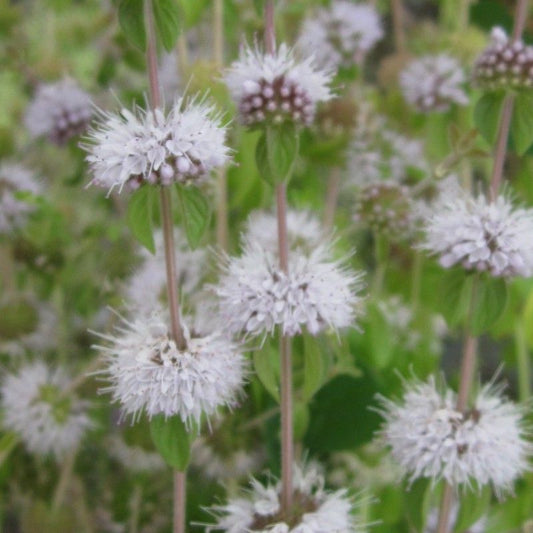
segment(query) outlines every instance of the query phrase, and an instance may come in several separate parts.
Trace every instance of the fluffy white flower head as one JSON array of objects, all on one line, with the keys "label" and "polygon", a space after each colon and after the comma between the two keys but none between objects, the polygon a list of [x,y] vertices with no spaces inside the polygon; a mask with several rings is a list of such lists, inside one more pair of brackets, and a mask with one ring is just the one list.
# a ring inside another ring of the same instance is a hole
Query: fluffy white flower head
[{"label": "fluffy white flower head", "polygon": [[[325,241],[327,237],[327,232],[325,231],[321,222],[312,212],[305,210],[300,211],[292,210],[288,210],[287,215],[287,235],[290,249],[301,249],[306,252],[310,252]],[[246,229],[243,237],[244,242],[253,242],[272,253],[277,253],[278,247],[278,234],[272,229],[277,227],[277,221],[275,213],[263,211],[255,211],[250,214],[246,223]]]},{"label": "fluffy white flower head", "polygon": [[337,329],[353,325],[361,302],[357,292],[361,287],[361,276],[341,266],[339,262],[330,259],[330,252],[326,245],[320,245],[307,255],[302,250],[294,250],[289,253],[289,273],[284,273],[279,266],[279,260],[276,254],[263,249],[257,243],[247,243],[242,256],[228,260],[225,272],[216,288],[216,292],[220,299],[220,309],[228,329],[234,333],[261,335],[271,333],[278,324],[285,335],[293,336],[301,333],[305,327],[313,336],[326,328]]},{"label": "fluffy white flower head", "polygon": [[449,389],[441,392],[436,386],[434,378],[425,383],[415,382],[407,386],[405,395],[399,404],[381,397],[385,421],[382,431],[382,437],[391,448],[392,454],[412,481],[422,477],[430,478],[435,482],[443,478],[454,487],[472,485],[480,487],[491,483],[497,494],[511,490],[514,481],[529,469],[528,456],[533,450],[532,444],[525,439],[526,433],[520,407],[503,399],[500,388],[489,385],[482,388],[470,409],[460,413],[456,407],[456,394]]},{"label": "fluffy white flower head", "polygon": [[344,489],[329,494],[324,488],[324,479],[320,470],[314,465],[309,465],[305,468],[293,467],[294,496],[296,511],[289,517],[282,515],[280,502],[281,494],[281,482],[265,486],[255,479],[251,480],[251,488],[246,497],[231,499],[226,505],[214,506],[211,511],[219,518],[215,525],[207,527],[207,531],[224,531],[228,533],[260,532],[266,533],[361,533],[364,529],[352,515],[354,505]]},{"label": "fluffy white flower head", "polygon": [[520,208],[515,209],[508,198],[501,194],[494,202],[489,202],[482,194],[475,198],[459,190],[459,194],[446,195],[442,200],[438,201],[424,222],[426,233],[422,248],[439,256],[439,262],[443,267],[448,268],[458,264],[469,270],[487,271],[494,276],[517,276],[528,277],[533,274],[533,242],[531,238],[533,230],[533,210]]},{"label": "fluffy white flower head", "polygon": [[286,121],[308,125],[313,121],[317,102],[330,100],[333,96],[328,86],[331,81],[331,73],[315,68],[314,57],[309,57],[301,61],[296,60],[292,51],[283,43],[273,54],[264,54],[257,48],[243,47],[239,59],[232,64],[226,73],[224,79],[238,107],[241,120],[245,125],[254,125],[268,122],[280,124]]},{"label": "fluffy white flower head", "polygon": [[9,233],[22,225],[33,208],[28,203],[16,198],[16,193],[20,191],[27,191],[38,195],[42,189],[41,185],[37,180],[33,173],[21,165],[12,163],[3,163],[0,167],[0,233]]},{"label": "fluffy white flower head", "polygon": [[80,88],[76,82],[71,79],[65,79],[56,83],[39,85],[34,98],[27,110],[25,117],[25,124],[30,133],[34,137],[46,136],[52,142],[59,145],[63,144],[71,138],[85,132],[92,115],[91,99],[88,94]]},{"label": "fluffy white flower head", "polygon": [[225,405],[234,406],[242,388],[246,372],[246,360],[227,336],[217,332],[201,337],[192,337],[186,328],[184,332],[187,344],[186,349],[180,351],[171,337],[166,323],[159,312],[153,312],[150,316],[138,318],[130,322],[123,319],[124,325],[117,329],[117,336],[99,335],[108,341],[108,346],[98,348],[106,354],[109,364],[107,371],[111,385],[103,390],[112,392],[114,400],[121,403],[124,414],[131,414],[135,421],[144,410],[149,418],[162,413],[166,418],[178,414],[184,423],[199,422],[202,414],[213,415],[219,407]]},{"label": "fluffy white flower head", "polygon": [[452,104],[466,105],[469,99],[461,86],[465,81],[465,75],[457,60],[445,54],[440,54],[435,56],[424,56],[409,63],[400,75],[400,83],[405,99],[416,109],[421,112],[444,111],[448,110]]},{"label": "fluffy white flower head", "polygon": [[360,61],[363,57],[383,36],[383,29],[379,16],[374,7],[368,4],[356,4],[343,0],[333,2],[329,8],[319,10],[314,18],[305,19],[297,45],[299,49],[307,53],[314,53],[318,64],[324,67],[335,69],[341,66],[349,66]]},{"label": "fluffy white flower head", "polygon": [[229,158],[229,149],[225,144],[226,127],[221,124],[220,115],[216,113],[214,107],[204,99],[193,98],[187,101],[181,98],[176,100],[168,113],[159,108],[154,111],[145,111],[137,108],[132,112],[123,108],[119,114],[101,112],[99,123],[90,132],[84,147],[88,154],[87,158],[94,176],[91,183],[111,190],[118,187],[119,191],[126,185],[133,190],[146,183],[168,185],[176,182],[197,184],[206,179],[210,171],[225,164]]},{"label": "fluffy white flower head", "polygon": [[86,431],[92,424],[86,412],[87,403],[76,399],[69,393],[64,393],[71,382],[61,369],[52,370],[43,363],[37,362],[22,367],[17,373],[9,374],[4,378],[1,388],[1,404],[3,412],[3,424],[6,430],[12,431],[18,434],[28,451],[38,455],[53,454],[58,460],[79,445]]}]

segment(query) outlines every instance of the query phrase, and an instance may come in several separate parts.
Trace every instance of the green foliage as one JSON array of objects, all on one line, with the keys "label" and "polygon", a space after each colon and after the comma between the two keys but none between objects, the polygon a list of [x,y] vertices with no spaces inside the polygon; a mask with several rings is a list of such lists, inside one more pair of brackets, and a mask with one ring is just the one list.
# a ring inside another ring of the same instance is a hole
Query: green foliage
[{"label": "green foliage", "polygon": [[119,23],[123,31],[127,38],[133,45],[142,50],[145,50],[146,46],[146,37],[144,17],[144,0],[120,0],[118,6],[118,17]]},{"label": "green foliage", "polygon": [[146,185],[140,188],[132,194],[129,200],[127,214],[127,223],[134,237],[148,250],[153,254],[155,253],[155,246],[153,234],[153,207],[154,195],[156,191],[153,187]]},{"label": "green foliage", "polygon": [[180,10],[184,20],[184,24],[186,28],[190,28],[198,24],[202,16],[206,11],[210,4],[209,0],[177,0],[179,5]]},{"label": "green foliage", "polygon": [[485,487],[479,491],[469,491],[462,494],[460,500],[459,512],[457,518],[454,529],[454,533],[463,533],[471,526],[477,522],[481,518],[486,515],[490,505],[491,497],[491,490],[489,487]]},{"label": "green foliage", "polygon": [[474,121],[475,125],[485,139],[491,146],[495,143],[498,132],[502,108],[506,93],[502,91],[484,93],[478,101],[474,110]]},{"label": "green foliage", "polygon": [[254,351],[253,358],[254,371],[265,388],[275,400],[279,403],[280,399],[279,382],[279,374],[280,370],[279,355],[276,351],[266,344],[261,350]]},{"label": "green foliage", "polygon": [[202,191],[196,187],[177,184],[176,187],[180,204],[182,220],[188,242],[191,248],[196,248],[200,243],[209,225],[211,214],[209,203]]},{"label": "green foliage", "polygon": [[155,26],[157,35],[166,50],[170,52],[173,48],[179,35],[181,29],[179,8],[177,0],[153,0],[153,9]]},{"label": "green foliage", "polygon": [[501,278],[485,277],[481,277],[475,284],[473,288],[474,293],[473,297],[472,314],[470,327],[473,335],[477,336],[488,330],[500,316],[504,312],[508,294],[506,281]]},{"label": "green foliage", "polygon": [[180,416],[176,415],[167,418],[161,414],[153,417],[150,422],[150,431],[154,445],[167,464],[179,471],[185,471],[190,461],[191,446],[194,436],[194,431],[188,431]]},{"label": "green foliage", "polygon": [[438,507],[440,496],[440,491],[433,487],[432,482],[424,477],[413,482],[411,486],[407,489],[405,495],[407,512],[407,517],[410,524],[415,531],[424,531],[428,516],[432,508]]},{"label": "green foliage", "polygon": [[321,387],[325,379],[325,372],[324,361],[320,346],[316,340],[308,335],[304,336],[304,371],[303,394],[305,400],[311,399],[317,389]]},{"label": "green foliage", "polygon": [[513,111],[510,129],[511,137],[516,152],[520,155],[526,153],[533,143],[533,95],[528,91],[522,91],[517,93],[514,99]]},{"label": "green foliage", "polygon": [[288,182],[291,178],[298,155],[299,149],[299,132],[292,126],[288,125],[284,125],[276,128],[270,126],[265,129],[258,141],[256,149],[256,163],[262,178],[272,185],[282,182]]},{"label": "green foliage", "polygon": [[439,290],[441,306],[441,311],[450,326],[454,326],[460,323],[466,317],[468,312],[471,294],[471,278],[462,268],[453,268],[443,272],[441,277]]}]

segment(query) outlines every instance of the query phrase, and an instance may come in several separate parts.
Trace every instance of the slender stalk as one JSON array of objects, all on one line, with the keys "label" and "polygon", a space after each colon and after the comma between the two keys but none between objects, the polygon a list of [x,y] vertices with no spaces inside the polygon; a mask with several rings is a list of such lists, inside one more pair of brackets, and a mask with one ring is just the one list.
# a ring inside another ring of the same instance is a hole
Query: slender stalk
[{"label": "slender stalk", "polygon": [[393,33],[396,51],[399,53],[405,53],[406,49],[405,19],[405,14],[404,7],[401,0],[391,0],[391,5],[393,28]]},{"label": "slender stalk", "polygon": [[324,224],[327,229],[332,229],[334,224],[334,219],[337,205],[341,179],[341,171],[339,167],[334,167],[328,177],[325,208],[324,213]]},{"label": "slender stalk", "polygon": [[264,32],[265,49],[268,54],[273,54],[275,51],[275,36],[274,13],[274,0],[266,0],[264,14],[265,25]]},{"label": "slender stalk", "polygon": [[[166,187],[160,187],[161,216],[163,228],[168,300],[171,320],[171,333],[179,351],[186,349],[186,342],[180,320],[179,292],[176,262],[176,254],[174,240],[170,190]],[[158,78],[157,65],[156,37],[151,0],[145,0],[145,13],[148,39],[147,54],[147,59],[150,88],[150,102],[153,109],[160,106],[160,91]],[[185,533],[185,472],[174,471],[173,517],[173,533]]]},{"label": "slender stalk", "polygon": [[[228,250],[228,230],[227,177],[225,168],[220,168],[217,172],[217,193],[216,216],[216,241],[218,246],[224,250]],[[213,37],[213,58],[218,70],[222,69],[224,54],[224,39],[223,0],[214,0]]]},{"label": "slender stalk", "polygon": [[142,501],[142,484],[136,483],[133,490],[133,493],[130,500],[130,516],[128,522],[128,533],[138,533],[139,520],[140,514],[140,508]]},{"label": "slender stalk", "polygon": [[[476,277],[473,282],[469,308],[466,324],[466,334],[463,351],[460,374],[460,381],[456,407],[457,411],[462,412],[466,410],[467,405],[476,365],[477,338],[472,336],[469,332],[472,322],[473,312],[477,295],[478,278]],[[453,488],[447,483],[445,483],[439,514],[437,533],[448,533],[448,526],[450,518],[451,506],[453,498]]]},{"label": "slender stalk", "polygon": [[[287,512],[291,509],[293,492],[292,471],[294,456],[292,388],[292,370],[290,337],[282,335],[280,339],[281,375],[281,389],[280,393],[281,407],[281,448],[282,470],[282,491],[281,498],[282,512]],[[276,186],[277,222],[280,268],[288,274],[288,257],[289,251],[287,233],[287,216],[286,183],[282,182]]]},{"label": "slender stalk", "polygon": [[173,521],[173,533],[185,533],[185,520],[184,520],[186,512],[186,474],[187,473],[175,470],[174,473],[174,498]]},{"label": "slender stalk", "polygon": [[57,512],[64,502],[67,490],[71,482],[77,450],[75,449],[66,456],[61,467],[59,479],[53,496],[52,507],[52,512]]},{"label": "slender stalk", "polygon": [[[508,94],[504,100],[500,121],[494,157],[494,162],[491,176],[490,189],[490,195],[492,200],[496,199],[503,177],[503,170],[505,161],[507,145],[514,103],[514,95]],[[520,40],[525,26],[528,9],[528,0],[518,0],[516,7],[512,37],[513,41]]]},{"label": "slender stalk", "polygon": [[525,334],[525,327],[523,321],[521,320],[516,323],[514,330],[515,348],[516,353],[519,395],[520,402],[527,402],[531,396],[531,372],[530,355],[527,346]]}]

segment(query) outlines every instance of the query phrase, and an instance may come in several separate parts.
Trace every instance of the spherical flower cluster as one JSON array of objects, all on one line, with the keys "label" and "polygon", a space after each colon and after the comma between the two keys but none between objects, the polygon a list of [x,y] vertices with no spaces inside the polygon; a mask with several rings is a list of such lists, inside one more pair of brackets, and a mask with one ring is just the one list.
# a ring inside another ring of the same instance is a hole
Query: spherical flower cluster
[{"label": "spherical flower cluster", "polygon": [[424,221],[426,235],[421,247],[439,256],[439,262],[446,269],[458,264],[469,270],[487,271],[494,276],[515,276],[530,277],[533,272],[533,242],[531,238],[533,230],[533,210],[513,207],[509,199],[502,195],[492,202],[488,201],[483,195],[474,198],[462,192],[458,195],[448,196],[436,203],[433,210]]},{"label": "spherical flower cluster", "polygon": [[484,50],[476,61],[473,76],[474,83],[480,87],[491,90],[502,88],[531,88],[533,84],[533,46],[526,45],[520,40],[510,40],[502,28],[494,27],[491,34],[491,44]]},{"label": "spherical flower cluster", "polygon": [[[300,249],[307,253],[326,241],[327,233],[324,229],[319,219],[311,212],[307,210],[288,210],[287,215],[287,236],[290,249]],[[250,215],[247,221],[243,241],[256,243],[264,249],[276,254],[278,250],[278,234],[272,229],[277,227],[277,219],[274,213],[262,211],[254,211]]]},{"label": "spherical flower cluster", "polygon": [[[145,258],[143,262],[135,271],[124,286],[125,301],[137,312],[148,314],[160,304],[161,300],[165,300],[167,283],[162,232],[156,232],[154,238],[156,251],[155,255],[144,253]],[[206,260],[206,250],[202,249],[191,250],[188,245],[182,232],[177,227],[174,231],[175,242],[179,255],[178,270],[177,275],[179,282],[181,295],[190,296],[194,294],[199,287],[202,278],[205,272],[203,267]]]},{"label": "spherical flower cluster", "polygon": [[461,86],[465,81],[465,74],[456,59],[444,54],[440,54],[436,56],[424,56],[409,63],[400,75],[400,83],[405,99],[419,112],[447,111],[453,103],[464,105],[468,104],[468,98]]},{"label": "spherical flower cluster", "polygon": [[68,391],[70,381],[64,372],[60,369],[53,370],[40,361],[23,366],[18,372],[6,375],[1,386],[1,403],[3,414],[3,425],[6,430],[15,432],[20,438],[29,452],[39,455],[53,454],[57,459],[61,459],[64,455],[78,446],[86,431],[92,424],[87,413],[87,403],[74,398]]},{"label": "spherical flower cluster", "polygon": [[281,512],[281,482],[265,486],[255,479],[251,480],[251,488],[247,496],[230,500],[226,505],[214,506],[211,510],[217,518],[217,524],[207,527],[206,531],[224,531],[228,533],[258,532],[263,533],[322,533],[326,532],[345,533],[361,533],[364,529],[352,515],[354,504],[344,489],[330,493],[325,490],[323,477],[317,466],[309,465],[302,469],[295,466],[293,470],[294,500],[294,510],[289,518]]},{"label": "spherical flower cluster", "polygon": [[46,136],[52,142],[59,145],[66,143],[69,139],[83,133],[89,124],[92,114],[92,109],[90,96],[78,86],[76,82],[70,79],[65,79],[56,83],[39,85],[34,98],[27,110],[25,117],[25,123],[30,133],[34,137]]},{"label": "spherical flower cluster", "polygon": [[220,300],[221,313],[229,331],[254,335],[270,334],[278,324],[285,335],[293,336],[301,333],[304,328],[314,336],[326,328],[340,329],[354,324],[360,302],[357,292],[361,287],[361,276],[341,266],[340,262],[331,260],[329,249],[324,245],[318,246],[308,255],[297,249],[290,252],[288,274],[281,270],[277,255],[261,248],[257,243],[247,243],[241,257],[228,260],[224,274],[215,290]]},{"label": "spherical flower cluster", "polygon": [[526,431],[520,407],[504,400],[500,389],[489,385],[482,388],[470,409],[461,412],[456,409],[456,394],[450,390],[438,391],[434,378],[425,383],[415,382],[408,386],[404,397],[400,403],[381,397],[385,421],[382,431],[382,437],[391,448],[392,454],[412,481],[421,477],[430,478],[435,482],[443,478],[454,487],[461,485],[481,487],[490,483],[498,494],[511,490],[513,482],[529,469],[528,456],[533,451],[533,447],[525,438]]},{"label": "spherical flower cluster", "polygon": [[20,191],[26,191],[37,195],[43,191],[41,185],[37,180],[33,173],[21,165],[10,163],[4,163],[0,165],[0,233],[9,233],[20,227],[26,220],[28,215],[33,209],[32,205],[25,201],[16,197],[16,193]]},{"label": "spherical flower cluster", "polygon": [[154,111],[144,111],[138,108],[131,112],[123,108],[119,114],[101,112],[100,121],[90,133],[84,148],[89,154],[87,158],[94,176],[90,183],[111,190],[118,187],[119,191],[126,185],[131,189],[135,189],[146,183],[164,185],[169,185],[175,182],[197,184],[206,179],[210,171],[225,164],[229,158],[229,149],[225,144],[226,127],[221,124],[220,117],[215,111],[214,107],[205,100],[192,99],[187,102],[181,97],[175,101],[170,111],[166,114],[159,108]]},{"label": "spherical flower cluster", "polygon": [[327,9],[322,9],[317,12],[316,16],[305,20],[298,41],[298,48],[308,53],[310,51],[315,54],[318,63],[323,67],[335,69],[341,66],[349,67],[355,63],[359,63],[367,52],[382,38],[384,33],[379,16],[374,7],[369,4],[356,4],[343,0],[337,0]]},{"label": "spherical flower cluster", "polygon": [[402,238],[407,236],[411,222],[411,203],[408,188],[390,181],[384,181],[366,187],[359,191],[356,198],[354,209],[354,222],[366,224],[375,231],[385,234],[392,239]]},{"label": "spherical flower cluster", "polygon": [[159,312],[153,312],[149,317],[142,316],[132,321],[123,320],[124,325],[117,329],[116,336],[100,334],[109,344],[97,347],[107,356],[109,365],[106,372],[112,385],[103,390],[112,392],[114,400],[121,403],[124,414],[131,414],[134,420],[138,419],[144,410],[149,418],[162,413],[166,418],[178,414],[184,423],[199,422],[202,414],[211,415],[222,405],[235,405],[246,375],[246,362],[236,345],[223,334],[216,332],[200,337],[192,337],[185,328],[186,348],[180,351],[169,333],[168,327]]},{"label": "spherical flower cluster", "polygon": [[315,68],[313,56],[301,61],[295,59],[292,52],[284,43],[273,54],[264,54],[257,49],[247,47],[242,50],[239,60],[233,63],[227,72],[224,79],[238,107],[241,121],[246,125],[294,123],[308,125],[313,121],[316,105],[319,101],[327,101],[333,97],[328,85],[331,81],[331,73]]}]

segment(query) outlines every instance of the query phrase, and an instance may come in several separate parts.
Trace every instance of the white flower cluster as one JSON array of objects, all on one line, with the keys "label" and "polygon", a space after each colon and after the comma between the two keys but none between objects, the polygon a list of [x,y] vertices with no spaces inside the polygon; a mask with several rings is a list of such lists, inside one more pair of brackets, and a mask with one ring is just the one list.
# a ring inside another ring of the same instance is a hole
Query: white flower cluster
[{"label": "white flower cluster", "polygon": [[76,82],[70,79],[65,79],[56,83],[39,85],[34,98],[27,110],[25,117],[26,126],[33,137],[47,136],[50,141],[61,146],[71,138],[85,132],[92,115],[92,109],[90,96],[78,86]]},{"label": "white flower cluster", "polygon": [[42,188],[40,184],[33,173],[21,165],[12,163],[2,163],[0,166],[0,233],[8,233],[13,231],[20,227],[25,221],[28,215],[33,209],[31,204],[23,200],[16,197],[16,193],[20,191],[26,191],[34,194],[38,194],[42,192]]},{"label": "white flower cluster", "polygon": [[333,96],[328,86],[331,81],[331,73],[315,68],[313,56],[301,61],[295,60],[293,52],[283,43],[274,54],[264,54],[256,48],[245,47],[241,52],[240,58],[231,65],[224,78],[232,96],[238,107],[241,120],[245,125],[268,123],[280,124],[286,121],[308,125],[313,121],[317,102],[330,100]]},{"label": "white flower cluster", "polygon": [[[144,260],[125,284],[124,293],[126,301],[135,311],[147,315],[161,303],[166,297],[166,288],[167,284],[162,231],[157,231],[154,235],[156,254],[152,255],[143,251]],[[174,238],[179,258],[176,266],[181,295],[192,296],[198,289],[204,273],[207,255],[206,250],[202,249],[191,250],[186,241],[185,237],[179,228],[174,228]]]},{"label": "white flower cluster", "polygon": [[187,347],[180,351],[169,334],[168,327],[159,312],[153,312],[149,317],[141,316],[132,321],[123,320],[124,326],[117,328],[116,336],[100,334],[102,338],[108,341],[108,346],[97,346],[107,357],[109,364],[107,371],[111,385],[103,390],[112,392],[114,400],[120,402],[124,413],[131,414],[136,421],[144,410],[149,418],[162,413],[167,417],[179,415],[184,423],[199,422],[203,414],[212,415],[223,405],[234,406],[242,388],[247,370],[246,360],[238,350],[238,346],[221,333],[216,332],[202,337],[191,337],[185,328]]},{"label": "white flower cluster", "polygon": [[308,465],[305,469],[294,466],[293,471],[294,497],[297,513],[288,524],[281,513],[280,497],[281,483],[265,486],[255,479],[251,480],[251,489],[247,497],[231,499],[226,505],[214,506],[211,511],[217,518],[217,524],[207,527],[206,531],[224,531],[228,533],[242,533],[246,532],[271,533],[359,533],[365,530],[352,515],[354,505],[345,489],[330,493],[325,490],[323,475],[315,465]]},{"label": "white flower cluster", "polygon": [[533,210],[520,208],[515,209],[508,198],[502,195],[492,202],[488,201],[483,195],[472,197],[461,191],[458,195],[446,196],[436,203],[424,222],[426,233],[422,248],[439,256],[439,262],[443,267],[448,268],[458,264],[469,270],[487,271],[494,276],[515,276],[530,277],[533,272]]},{"label": "white flower cluster", "polygon": [[520,40],[510,40],[504,30],[499,27],[494,27],[491,34],[491,42],[476,61],[473,76],[474,81],[478,86],[491,90],[502,88],[531,88],[533,84],[533,46],[526,45]]},{"label": "white flower cluster", "polygon": [[1,405],[3,413],[3,425],[6,430],[15,432],[20,438],[29,452],[39,455],[53,454],[57,459],[61,459],[64,455],[78,446],[87,430],[92,424],[87,413],[87,403],[74,398],[72,394],[67,392],[70,381],[61,369],[53,370],[40,361],[22,367],[16,373],[5,375],[1,387]]},{"label": "white flower cluster", "polygon": [[219,307],[230,332],[257,335],[272,333],[278,324],[285,335],[293,336],[301,333],[305,327],[313,336],[326,328],[340,329],[354,324],[360,302],[357,292],[361,287],[361,276],[341,266],[341,262],[331,260],[329,247],[321,244],[308,254],[296,249],[289,254],[289,274],[284,273],[279,266],[279,260],[276,254],[264,249],[258,244],[248,242],[245,246],[242,256],[228,260],[223,276],[215,290],[220,299]]},{"label": "white flower cluster", "polygon": [[[289,209],[287,212],[287,236],[290,249],[300,249],[305,252],[310,252],[318,246],[326,241],[328,235],[319,219],[310,211],[306,210],[297,210]],[[244,235],[243,242],[252,242],[256,243],[265,250],[276,254],[278,250],[278,238],[277,233],[272,229],[277,227],[277,221],[275,213],[262,211],[253,211],[248,218]]]},{"label": "white flower cluster", "polygon": [[329,8],[319,10],[315,17],[306,19],[303,24],[297,46],[301,50],[306,53],[313,52],[319,65],[326,68],[335,69],[341,66],[349,67],[355,63],[359,63],[367,52],[382,38],[384,34],[380,18],[374,7],[369,4],[356,4],[343,0],[337,0],[332,3]]},{"label": "white flower cluster", "polygon": [[182,98],[175,101],[170,111],[166,114],[159,108],[153,111],[146,111],[136,108],[133,113],[123,108],[119,114],[101,112],[100,122],[91,130],[84,148],[89,154],[87,158],[94,176],[90,183],[111,190],[117,187],[120,192],[125,185],[134,190],[145,183],[153,184],[169,185],[175,182],[197,184],[206,179],[210,171],[228,162],[230,149],[225,145],[226,128],[221,123],[221,116],[215,112],[214,107],[205,100],[191,99],[187,101]]},{"label": "white flower cluster", "polygon": [[463,70],[456,59],[444,54],[434,56],[428,55],[412,61],[407,66],[400,74],[400,83],[405,99],[416,109],[421,112],[447,111],[452,104],[467,105],[468,97],[461,86],[465,81],[465,75]]},{"label": "white flower cluster", "polygon": [[443,478],[455,488],[459,485],[480,487],[490,483],[498,494],[511,490],[514,481],[529,469],[528,456],[533,451],[533,447],[525,438],[526,432],[520,407],[503,399],[501,389],[488,385],[480,390],[471,408],[462,413],[456,409],[456,394],[450,390],[438,391],[434,378],[425,383],[416,382],[409,385],[401,402],[397,403],[381,397],[385,422],[381,430],[384,441],[391,447],[392,455],[412,481],[421,477],[431,478],[435,482]]}]

